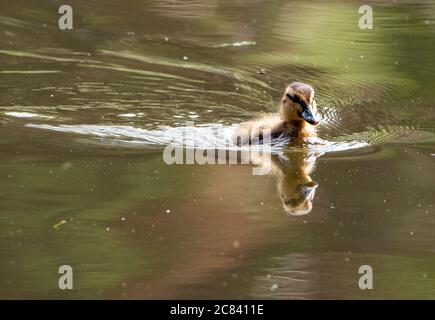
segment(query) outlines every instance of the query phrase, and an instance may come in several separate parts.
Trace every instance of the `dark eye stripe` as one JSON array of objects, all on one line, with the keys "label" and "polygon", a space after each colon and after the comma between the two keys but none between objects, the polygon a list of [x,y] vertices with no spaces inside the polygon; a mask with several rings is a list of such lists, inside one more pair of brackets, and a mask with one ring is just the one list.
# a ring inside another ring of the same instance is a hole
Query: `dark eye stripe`
[{"label": "dark eye stripe", "polygon": [[308,107],[305,101],[304,101],[299,98],[300,97],[296,95],[294,96],[289,95],[291,94],[286,94],[286,95],[292,102],[300,104],[302,108],[306,108]]},{"label": "dark eye stripe", "polygon": [[299,97],[295,95],[296,96],[291,96],[290,94],[286,94],[286,95],[292,102],[296,103],[300,103]]}]

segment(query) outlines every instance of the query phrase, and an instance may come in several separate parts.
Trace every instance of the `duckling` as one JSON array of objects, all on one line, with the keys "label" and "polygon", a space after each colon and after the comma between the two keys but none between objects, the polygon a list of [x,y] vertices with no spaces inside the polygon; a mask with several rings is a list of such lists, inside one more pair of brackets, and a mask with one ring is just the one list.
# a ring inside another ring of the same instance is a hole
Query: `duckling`
[{"label": "duckling", "polygon": [[271,139],[276,138],[284,135],[293,138],[302,139],[316,136],[316,132],[315,128],[319,122],[317,115],[317,107],[315,97],[315,91],[310,85],[299,82],[294,82],[286,87],[285,91],[280,103],[279,114],[266,114],[257,119],[244,123],[237,129],[235,138],[237,145],[253,144],[253,138],[256,134],[261,139],[264,132],[270,129]]}]

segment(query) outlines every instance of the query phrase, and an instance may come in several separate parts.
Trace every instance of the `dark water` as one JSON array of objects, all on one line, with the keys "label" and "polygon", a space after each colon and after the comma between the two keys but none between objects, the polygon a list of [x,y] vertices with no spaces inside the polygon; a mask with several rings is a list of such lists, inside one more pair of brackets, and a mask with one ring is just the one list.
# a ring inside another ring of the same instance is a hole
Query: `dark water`
[{"label": "dark water", "polygon": [[[435,156],[435,60],[435,1],[377,1],[373,3],[375,30],[359,30],[359,2],[228,0],[73,1],[74,31],[60,31],[57,25],[59,1],[0,1],[0,209],[0,298],[337,298],[435,298],[435,212],[434,208]],[[274,112],[285,84],[298,80],[314,85],[322,119],[318,134],[329,143],[327,148],[311,151],[288,148],[282,155],[272,157],[272,175],[254,176],[250,165],[168,165],[163,161],[161,145],[149,143],[151,131],[159,138],[191,119],[199,127],[228,126],[247,120],[261,111]],[[67,264],[74,269],[74,290],[64,292],[58,288],[58,267]],[[358,267],[370,264],[374,273],[374,290],[359,290]]]}]

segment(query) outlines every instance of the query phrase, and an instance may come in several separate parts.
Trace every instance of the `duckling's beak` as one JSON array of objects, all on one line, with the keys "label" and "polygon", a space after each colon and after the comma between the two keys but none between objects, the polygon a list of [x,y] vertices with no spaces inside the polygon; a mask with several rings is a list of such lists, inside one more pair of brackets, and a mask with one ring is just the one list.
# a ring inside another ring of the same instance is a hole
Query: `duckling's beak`
[{"label": "duckling's beak", "polygon": [[315,116],[309,108],[304,108],[304,109],[300,114],[301,117],[310,124],[312,125],[316,125],[319,123],[319,119]]},{"label": "duckling's beak", "polygon": [[302,197],[305,199],[311,199],[311,201],[314,197],[315,191],[319,184],[313,181],[312,181],[302,185],[299,187],[301,192]]}]

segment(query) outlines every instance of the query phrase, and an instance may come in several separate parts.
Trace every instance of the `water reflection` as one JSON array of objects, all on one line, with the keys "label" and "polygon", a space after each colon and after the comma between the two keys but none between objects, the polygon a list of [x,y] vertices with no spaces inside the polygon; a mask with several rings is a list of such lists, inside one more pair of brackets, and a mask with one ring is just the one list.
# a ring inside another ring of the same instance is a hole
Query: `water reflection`
[{"label": "water reflection", "polygon": [[310,177],[315,167],[316,160],[323,154],[305,151],[303,152],[288,152],[280,154],[258,156],[258,154],[252,157],[252,163],[262,166],[262,170],[269,173],[276,178],[276,188],[284,209],[289,215],[296,216],[306,215],[312,211],[314,197],[318,183]]}]

